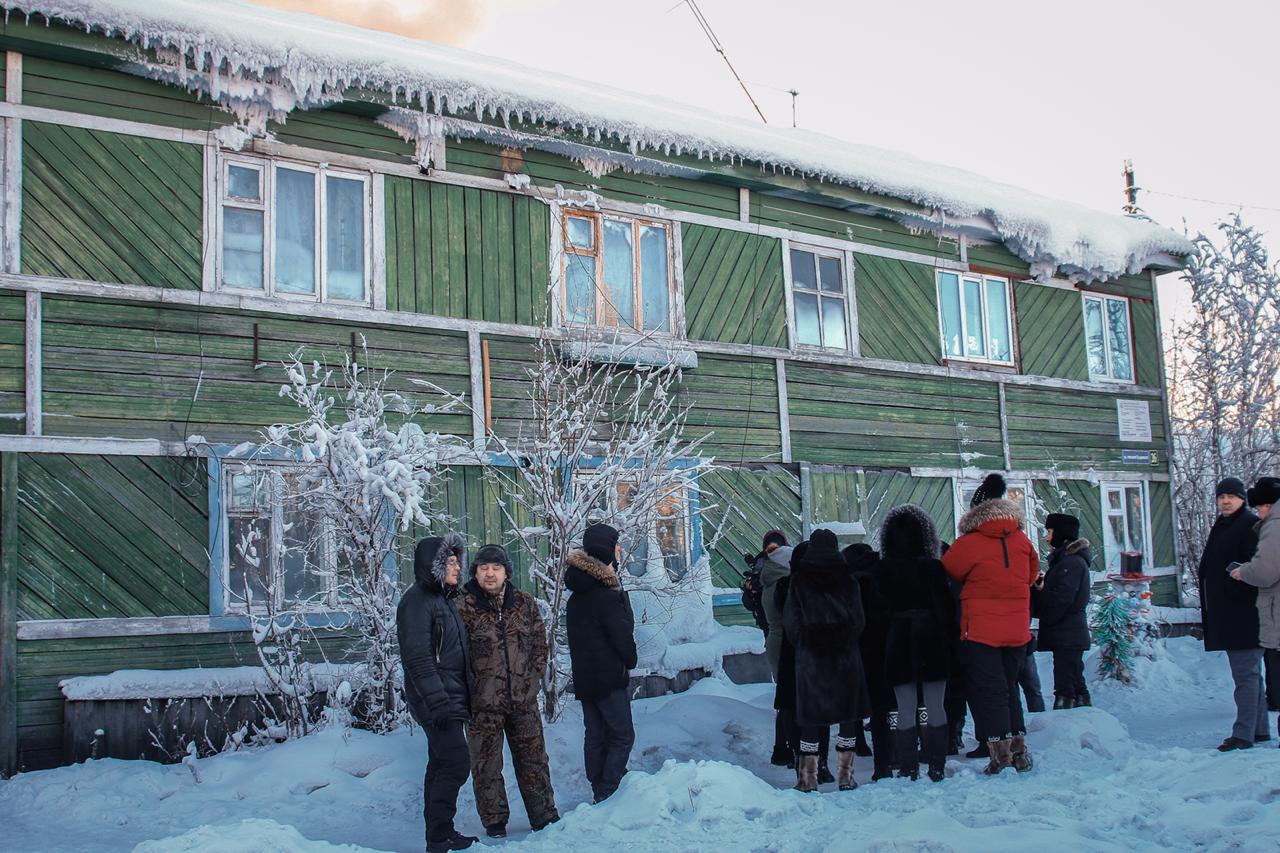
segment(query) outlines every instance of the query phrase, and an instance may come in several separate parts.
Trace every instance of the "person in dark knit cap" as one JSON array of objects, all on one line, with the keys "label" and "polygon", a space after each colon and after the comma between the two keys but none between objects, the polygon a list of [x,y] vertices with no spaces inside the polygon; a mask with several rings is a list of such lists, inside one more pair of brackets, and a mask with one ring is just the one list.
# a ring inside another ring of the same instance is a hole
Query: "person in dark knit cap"
[{"label": "person in dark knit cap", "polygon": [[634,616],[628,595],[623,589],[617,566],[619,531],[605,524],[593,524],[583,534],[583,548],[570,554],[564,576],[565,586],[571,591],[566,610],[566,624],[575,697],[582,703],[584,718],[584,758],[586,775],[596,803],[614,794],[625,772],[635,737],[628,692],[629,672],[637,664],[637,650],[634,638]]},{"label": "person in dark knit cap", "polygon": [[1080,520],[1068,514],[1054,513],[1047,516],[1045,526],[1051,550],[1047,571],[1033,589],[1033,611],[1039,619],[1038,648],[1053,654],[1055,710],[1091,705],[1084,674],[1083,654],[1090,647],[1091,639],[1085,610],[1090,596],[1090,568],[1092,557],[1090,541],[1079,536]]}]

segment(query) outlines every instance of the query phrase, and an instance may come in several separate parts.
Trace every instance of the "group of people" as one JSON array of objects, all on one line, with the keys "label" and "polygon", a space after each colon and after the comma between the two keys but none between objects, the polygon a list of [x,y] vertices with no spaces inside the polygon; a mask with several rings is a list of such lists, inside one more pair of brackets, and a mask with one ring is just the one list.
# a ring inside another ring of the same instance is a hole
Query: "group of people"
[{"label": "group of people", "polygon": [[1205,650],[1226,652],[1235,687],[1233,696],[1237,711],[1231,733],[1217,748],[1224,752],[1246,749],[1270,740],[1267,710],[1280,710],[1280,516],[1272,513],[1280,498],[1280,478],[1262,477],[1248,490],[1240,479],[1229,477],[1216,484],[1217,513],[1198,567],[1201,612]]},{"label": "group of people", "polygon": [[[818,529],[793,548],[779,530],[767,533],[755,562],[767,657],[775,679],[777,720],[774,763],[795,766],[798,790],[813,792],[824,782],[836,782],[841,791],[855,788],[853,758],[865,745],[863,720],[869,720],[874,782],[894,774],[916,780],[923,757],[930,780],[943,780],[947,755],[959,753],[966,703],[973,715],[979,746],[967,755],[987,758],[986,774],[1033,769],[1019,687],[1032,663],[1031,616],[1039,617],[1039,649],[1053,653],[1055,710],[1091,704],[1083,673],[1083,655],[1091,643],[1085,612],[1089,597],[1090,542],[1079,537],[1079,519],[1065,514],[1049,515],[1045,531],[1052,549],[1043,572],[1020,505],[1005,498],[1006,484],[998,473],[985,478],[959,524],[960,536],[949,547],[941,543],[935,522],[923,508],[908,503],[888,512],[878,533],[879,553],[863,543],[840,550],[834,533]],[[826,764],[831,726],[837,726],[835,775]]]},{"label": "group of people", "polygon": [[[548,634],[535,599],[512,586],[512,562],[500,545],[483,545],[470,562],[466,584],[462,583],[465,541],[458,533],[420,540],[414,556],[415,583],[402,596],[396,616],[406,699],[411,714],[427,735],[428,760],[424,780],[424,815],[428,853],[466,849],[479,839],[459,833],[454,825],[459,791],[470,774],[478,813],[488,837],[504,838],[510,813],[503,776],[503,739],[510,748],[517,784],[534,832],[558,821],[538,699],[548,663]],[[585,529],[582,548],[569,555],[563,578],[570,594],[565,615],[575,695],[583,709],[585,773],[597,803],[615,792],[625,772],[634,738],[628,690],[629,676],[637,661],[633,613],[618,571],[619,532],[599,523]]]}]

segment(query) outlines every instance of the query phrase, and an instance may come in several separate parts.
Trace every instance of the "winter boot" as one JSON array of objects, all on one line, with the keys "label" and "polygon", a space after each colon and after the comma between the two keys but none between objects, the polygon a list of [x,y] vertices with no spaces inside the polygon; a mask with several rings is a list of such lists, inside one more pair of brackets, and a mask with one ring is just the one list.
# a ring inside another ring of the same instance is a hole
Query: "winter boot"
[{"label": "winter boot", "polygon": [[794,789],[803,792],[816,792],[818,787],[818,766],[819,760],[817,755],[809,754],[802,754],[799,759],[797,767],[798,782]]},{"label": "winter boot", "polygon": [[491,838],[503,838],[507,837],[507,830],[505,824],[494,824],[485,826],[486,835]]},{"label": "winter boot", "polygon": [[963,723],[957,721],[948,723],[948,732],[949,736],[946,754],[948,756],[959,756],[963,746]]},{"label": "winter boot", "polygon": [[787,741],[781,714],[775,714],[775,739],[770,763],[775,766],[781,766],[794,767],[794,756],[787,747]]},{"label": "winter boot", "polygon": [[965,753],[965,757],[973,759],[982,758],[990,758],[991,754],[989,748],[989,744],[983,740],[979,740],[975,748],[969,752]]},{"label": "winter boot", "polygon": [[859,757],[873,757],[873,752],[867,741],[867,734],[863,723],[860,721],[855,724],[855,754]]},{"label": "winter boot", "polygon": [[926,753],[928,768],[928,777],[935,782],[942,781],[945,777],[945,768],[947,753],[947,748],[950,738],[950,732],[948,726],[932,726],[925,729]]},{"label": "winter boot", "polygon": [[987,775],[996,775],[1006,768],[1012,766],[1012,738],[1003,738],[996,740],[988,741],[987,745],[990,753],[990,760],[983,772]]},{"label": "winter boot", "polygon": [[1010,741],[1010,758],[1012,765],[1018,773],[1023,773],[1030,771],[1034,765],[1031,755],[1025,741],[1025,735],[1014,735]]},{"label": "winter boot", "polygon": [[1055,694],[1053,706],[1053,710],[1063,710],[1073,707],[1073,697],[1070,697],[1059,694]]},{"label": "winter boot", "polygon": [[854,790],[857,786],[854,776],[854,758],[856,754],[854,750],[837,750],[836,754],[837,760],[837,778],[840,791]]},{"label": "winter boot", "polygon": [[818,776],[818,784],[829,784],[836,781],[830,770],[827,756],[823,755],[819,757]]},{"label": "winter boot", "polygon": [[1092,704],[1090,695],[1087,689],[1075,695],[1072,707],[1091,707]]},{"label": "winter boot", "polygon": [[467,849],[480,839],[476,837],[464,835],[455,831],[449,839],[433,842],[428,842],[426,846],[427,853],[448,853],[448,851],[455,851]]},{"label": "winter boot", "polygon": [[895,739],[897,750],[897,757],[898,777],[903,778],[917,779],[919,772],[919,741],[916,727],[904,730],[899,729],[895,734]]},{"label": "winter boot", "polygon": [[873,773],[870,780],[874,782],[884,778],[891,778],[893,774],[893,741],[887,720],[882,720],[878,722],[873,719],[870,731],[873,749]]}]

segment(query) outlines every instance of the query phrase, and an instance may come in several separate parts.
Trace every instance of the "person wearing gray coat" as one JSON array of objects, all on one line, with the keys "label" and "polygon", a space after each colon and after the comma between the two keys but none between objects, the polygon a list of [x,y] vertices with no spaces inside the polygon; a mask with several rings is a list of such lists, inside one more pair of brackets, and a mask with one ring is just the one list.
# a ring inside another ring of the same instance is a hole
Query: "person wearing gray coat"
[{"label": "person wearing gray coat", "polygon": [[[1248,492],[1249,502],[1261,520],[1258,525],[1258,546],[1255,555],[1249,562],[1239,565],[1230,572],[1232,577],[1258,588],[1257,605],[1259,616],[1259,643],[1258,657],[1260,665],[1263,649],[1273,650],[1280,649],[1280,515],[1273,515],[1275,503],[1280,502],[1280,478],[1263,477]],[[1259,718],[1264,721],[1263,740],[1268,739],[1265,733],[1266,707],[1265,693],[1260,672],[1258,698]]]}]

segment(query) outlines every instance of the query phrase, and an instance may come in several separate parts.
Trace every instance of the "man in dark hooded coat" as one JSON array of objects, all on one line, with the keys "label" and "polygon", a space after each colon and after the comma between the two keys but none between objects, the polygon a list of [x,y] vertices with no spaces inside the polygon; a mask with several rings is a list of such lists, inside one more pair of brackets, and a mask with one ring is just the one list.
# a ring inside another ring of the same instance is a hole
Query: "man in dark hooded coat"
[{"label": "man in dark hooded coat", "polygon": [[1054,513],[1048,515],[1045,524],[1052,549],[1045,574],[1032,590],[1033,610],[1039,621],[1038,647],[1041,651],[1052,652],[1053,660],[1055,710],[1089,706],[1091,702],[1084,675],[1083,655],[1092,643],[1085,610],[1090,597],[1090,580],[1089,567],[1092,561],[1090,541],[1079,537],[1079,519],[1068,514]]},{"label": "man in dark hooded coat", "polygon": [[454,605],[464,556],[464,540],[458,533],[450,533],[445,536],[422,539],[415,548],[415,582],[403,595],[397,609],[397,632],[404,678],[404,692],[411,713],[427,735],[428,759],[424,781],[424,816],[428,853],[466,849],[479,839],[459,833],[454,826],[458,792],[470,774],[470,758],[466,727],[471,715],[471,698],[476,690],[470,666],[466,628]]}]

